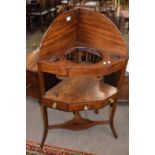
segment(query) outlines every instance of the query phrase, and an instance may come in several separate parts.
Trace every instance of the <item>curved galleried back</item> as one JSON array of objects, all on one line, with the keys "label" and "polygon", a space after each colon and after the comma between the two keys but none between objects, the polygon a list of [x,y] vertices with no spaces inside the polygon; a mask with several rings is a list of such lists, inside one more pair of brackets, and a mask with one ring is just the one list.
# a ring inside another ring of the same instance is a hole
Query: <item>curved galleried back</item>
[{"label": "curved galleried back", "polygon": [[71,48],[75,46],[83,45],[89,47],[100,49],[113,53],[118,54],[123,56],[127,56],[128,54],[127,48],[123,38],[121,34],[117,28],[113,23],[112,21],[102,14],[101,14],[97,12],[86,9],[81,8],[77,8],[63,13],[55,19],[48,29],[42,41],[40,48],[39,56],[42,57],[47,55],[56,53],[61,52],[67,48]]}]

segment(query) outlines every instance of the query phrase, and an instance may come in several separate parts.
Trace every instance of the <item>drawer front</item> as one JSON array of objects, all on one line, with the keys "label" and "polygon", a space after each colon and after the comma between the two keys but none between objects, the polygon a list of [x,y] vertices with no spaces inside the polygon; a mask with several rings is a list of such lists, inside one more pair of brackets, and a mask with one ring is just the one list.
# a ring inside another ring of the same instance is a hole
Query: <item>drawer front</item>
[{"label": "drawer front", "polygon": [[100,109],[107,105],[107,104],[111,104],[110,103],[111,98],[114,102],[117,98],[117,96],[115,95],[111,97],[106,99],[103,101],[99,101],[86,103],[76,104],[69,105],[69,110],[67,111],[82,111],[93,110]]},{"label": "drawer front", "polygon": [[49,99],[45,98],[43,98],[42,97],[41,102],[43,105],[48,107],[51,108],[64,111],[68,111],[68,105],[65,103],[57,101],[53,101]]},{"label": "drawer front", "polygon": [[84,103],[80,104],[74,104],[69,106],[69,111],[82,111],[93,110],[103,108],[106,104],[108,102],[103,101],[105,102],[88,103],[82,104]]},{"label": "drawer front", "polygon": [[39,84],[38,79],[38,77],[36,73],[29,71],[27,71],[26,74],[26,94],[29,96],[36,97],[34,98],[39,98],[40,94]]},{"label": "drawer front", "polygon": [[71,112],[78,111],[82,111],[93,110],[100,109],[107,105],[108,104],[112,103],[109,101],[113,100],[113,102],[116,100],[118,95],[116,94],[112,96],[113,97],[108,98],[103,101],[94,102],[84,103],[68,104],[64,102],[54,101],[50,100],[52,99],[43,98],[41,99],[41,103],[45,106],[55,109],[65,111]]},{"label": "drawer front", "polygon": [[79,103],[75,104],[71,104],[69,105],[66,103],[62,102],[54,101],[44,98],[42,98],[41,103],[46,106],[54,109],[65,111],[71,112],[78,111],[90,110],[103,108],[108,102],[108,101],[101,102],[87,103],[85,104],[83,103],[79,104],[81,103],[77,104]]}]

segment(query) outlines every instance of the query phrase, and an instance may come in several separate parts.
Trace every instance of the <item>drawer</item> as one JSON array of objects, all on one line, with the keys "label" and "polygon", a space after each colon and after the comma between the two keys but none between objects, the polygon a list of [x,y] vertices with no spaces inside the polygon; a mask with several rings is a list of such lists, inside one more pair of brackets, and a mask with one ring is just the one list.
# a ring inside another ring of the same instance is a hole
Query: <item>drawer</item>
[{"label": "drawer", "polygon": [[[70,104],[62,102],[57,101],[53,101],[49,99],[45,98],[42,98],[42,104],[51,108],[64,111],[71,111],[69,112],[78,111],[91,110],[95,109],[99,109],[105,106],[108,102],[108,100],[107,100],[103,102],[96,102],[86,103],[82,103]],[[84,109],[86,108],[88,107],[88,109]]]},{"label": "drawer", "polygon": [[79,111],[90,110],[99,109],[103,107],[106,103],[104,102],[95,102],[97,103],[93,102],[95,103],[92,102],[90,103],[85,103],[77,104],[73,104],[69,106],[69,111]]},{"label": "drawer", "polygon": [[64,103],[65,102],[53,101],[51,100],[46,98],[42,98],[41,101],[42,104],[50,108],[51,108],[64,111],[68,111],[68,104]]},{"label": "drawer", "polygon": [[107,105],[108,104],[110,104],[110,99],[114,100],[113,101],[117,99],[117,94],[111,97],[106,99],[107,100],[95,102],[83,103],[78,103],[70,104],[62,102],[57,101],[53,101],[49,99],[45,98],[42,98],[42,104],[48,107],[59,110],[71,112],[78,111],[93,110],[100,109]]},{"label": "drawer", "polygon": [[99,101],[86,103],[83,103],[79,104],[81,103],[73,104],[69,105],[69,111],[78,111],[93,110],[100,109],[107,105],[108,104],[110,104],[112,99],[113,103],[116,99],[117,101],[117,98],[118,94],[116,94],[108,98],[103,101]]}]

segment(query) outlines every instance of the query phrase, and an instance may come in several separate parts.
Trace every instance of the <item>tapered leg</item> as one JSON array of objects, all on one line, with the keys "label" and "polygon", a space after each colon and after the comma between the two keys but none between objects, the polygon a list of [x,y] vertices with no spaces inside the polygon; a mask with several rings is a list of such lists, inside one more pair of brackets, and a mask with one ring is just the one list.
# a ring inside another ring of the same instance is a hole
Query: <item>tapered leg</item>
[{"label": "tapered leg", "polygon": [[115,129],[114,124],[114,116],[116,109],[116,104],[117,106],[116,100],[112,105],[112,109],[110,119],[110,126],[112,131],[115,138],[119,137],[118,136]]},{"label": "tapered leg", "polygon": [[42,149],[44,145],[44,143],[45,142],[48,132],[48,120],[47,107],[43,106],[42,109],[43,115],[44,129],[42,140],[40,146]]}]

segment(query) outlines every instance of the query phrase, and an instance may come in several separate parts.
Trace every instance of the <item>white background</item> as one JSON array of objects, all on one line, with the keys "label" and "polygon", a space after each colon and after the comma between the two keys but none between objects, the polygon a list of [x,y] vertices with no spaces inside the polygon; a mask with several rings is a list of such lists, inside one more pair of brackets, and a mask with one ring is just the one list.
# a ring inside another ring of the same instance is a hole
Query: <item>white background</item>
[{"label": "white background", "polygon": [[[26,85],[25,87],[26,79],[26,8],[26,1],[17,0],[11,1],[6,1],[4,0],[0,2],[0,154],[7,154],[20,155],[25,154],[26,150],[25,143],[26,145]],[[155,95],[155,59],[154,55],[155,51],[155,7],[154,0],[130,0],[130,26],[129,52],[130,54],[130,101],[129,105],[130,109],[130,134],[130,155],[155,155],[155,124],[155,103],[154,99]]]}]

